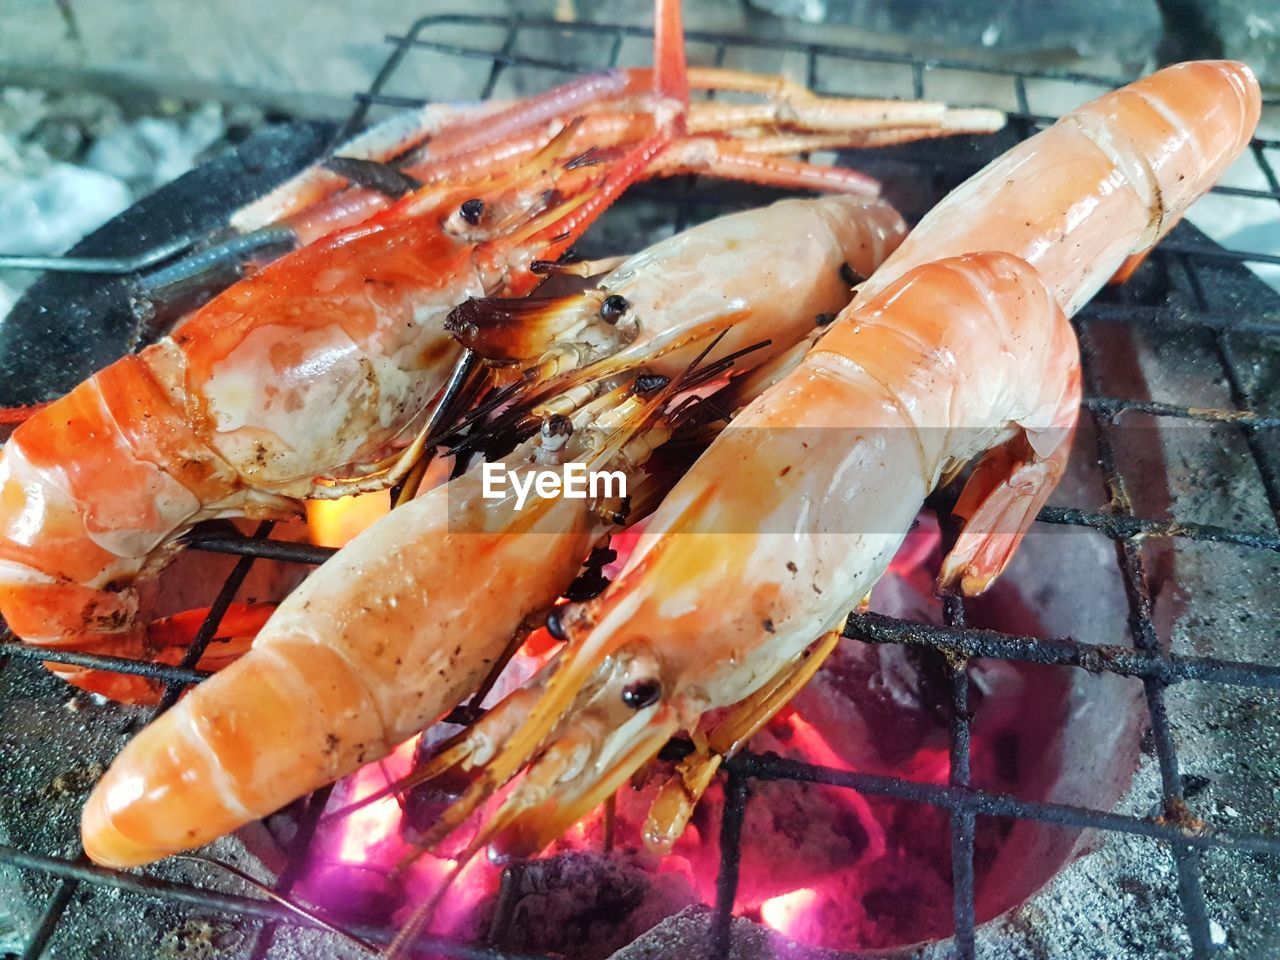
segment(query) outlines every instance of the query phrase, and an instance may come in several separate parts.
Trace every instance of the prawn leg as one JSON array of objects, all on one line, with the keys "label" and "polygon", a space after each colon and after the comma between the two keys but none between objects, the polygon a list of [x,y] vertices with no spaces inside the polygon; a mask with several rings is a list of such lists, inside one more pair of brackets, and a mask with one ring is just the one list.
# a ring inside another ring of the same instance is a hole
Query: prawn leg
[{"label": "prawn leg", "polygon": [[[723,68],[694,68],[687,70],[690,89],[760,95],[769,102],[761,104],[714,103],[697,105],[696,120],[690,124],[692,133],[712,129],[721,130],[738,126],[785,126],[806,128],[811,131],[848,130],[865,130],[894,127],[929,127],[946,124],[949,116],[958,112],[939,102],[829,97],[816,94],[801,83],[781,75],[765,75]],[[975,132],[992,132],[1004,126],[1006,119],[1003,113],[994,109],[976,108],[964,111]]]},{"label": "prawn leg", "polygon": [[385,490],[400,483],[420,459],[425,449],[430,424],[418,431],[413,440],[399,455],[374,465],[375,469],[365,476],[337,479],[326,479],[315,484],[308,494],[308,499],[323,500],[334,500],[357,495]]},{"label": "prawn leg", "polygon": [[585,279],[613,271],[628,259],[629,255],[616,256],[591,260],[571,260],[566,262],[536,261],[531,265],[532,272],[541,275],[573,276]]},{"label": "prawn leg", "polygon": [[[1005,570],[1023,537],[1061,478],[1068,460],[1074,434],[1074,424],[1038,433],[1021,428],[1012,439],[988,451],[976,465],[953,511],[965,521],[955,545],[945,559],[938,581],[939,591],[950,591],[958,587],[966,595],[981,594]],[[1081,400],[1078,374],[1066,391],[1073,409]],[[1055,441],[1045,450],[1047,436]]]},{"label": "prawn leg", "polygon": [[[213,637],[215,641],[235,642],[254,637],[276,609],[277,604],[264,602],[236,602],[231,604],[219,621]],[[211,611],[210,606],[186,610],[154,621],[148,625],[147,641],[158,648],[187,647],[193,641]]]},{"label": "prawn leg", "polygon": [[668,853],[683,832],[697,804],[724,760],[733,756],[804,687],[839,643],[842,632],[833,629],[784,667],[764,686],[731,708],[720,724],[681,761],[676,771],[661,788],[650,809],[643,833],[646,846],[657,853]]},{"label": "prawn leg", "polygon": [[[665,152],[648,170],[646,177],[668,177],[691,174],[704,175],[782,188],[847,193],[871,197],[879,196],[880,185],[875,179],[851,169],[821,165],[770,154],[769,149],[751,149],[735,141],[706,137],[681,139]],[[791,142],[783,141],[778,149],[790,153]]]},{"label": "prawn leg", "polygon": [[1109,285],[1119,285],[1127,282],[1164,238],[1182,220],[1182,212],[1168,219],[1162,226],[1156,237],[1146,249],[1128,256],[1109,281]]}]

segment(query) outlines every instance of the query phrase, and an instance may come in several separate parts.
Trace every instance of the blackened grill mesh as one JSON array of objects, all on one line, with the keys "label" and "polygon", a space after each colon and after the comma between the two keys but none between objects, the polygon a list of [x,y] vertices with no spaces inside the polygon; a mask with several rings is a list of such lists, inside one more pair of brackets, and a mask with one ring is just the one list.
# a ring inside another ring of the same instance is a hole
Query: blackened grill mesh
[{"label": "blackened grill mesh", "polygon": [[[1280,665],[1173,654],[1153,624],[1151,587],[1140,544],[1151,537],[1228,544],[1252,550],[1280,553],[1280,479],[1272,450],[1280,416],[1260,411],[1248,365],[1280,339],[1280,296],[1271,295],[1245,267],[1280,265],[1280,256],[1265,251],[1225,250],[1185,224],[1153,256],[1170,290],[1135,297],[1124,290],[1106,293],[1076,318],[1085,364],[1086,404],[1109,505],[1102,509],[1049,506],[1039,516],[1039,523],[1092,528],[1112,540],[1127,599],[1132,646],[1100,646],[1062,638],[1016,636],[966,628],[964,604],[947,599],[944,626],[928,626],[870,614],[850,616],[845,635],[867,643],[912,645],[942,652],[952,666],[951,775],[947,786],[839,770],[745,752],[728,763],[721,859],[711,937],[716,955],[727,956],[740,850],[742,820],[752,778],[812,782],[942,807],[951,817],[955,952],[963,959],[974,956],[974,830],[977,817],[1000,816],[1151,837],[1170,846],[1177,864],[1177,888],[1194,958],[1208,958],[1214,950],[1203,884],[1202,853],[1215,846],[1280,858],[1280,837],[1223,828],[1193,815],[1187,803],[1165,696],[1169,686],[1188,681],[1280,691]],[[970,713],[967,662],[974,657],[1019,660],[1139,678],[1143,685],[1163,795],[1162,815],[1142,817],[1070,805],[1029,801],[972,787],[969,782]],[[1031,110],[1029,88],[1047,82],[1082,91],[1079,101],[1120,80],[1061,70],[1026,72],[953,60],[929,59],[822,44],[689,32],[690,43],[713,63],[778,53],[803,62],[806,82],[818,92],[883,96],[883,89],[823,91],[823,79],[890,69],[908,73],[911,95],[923,97],[933,72],[962,71],[1012,83],[1011,127],[995,137],[937,141],[872,152],[850,151],[842,160],[882,179],[889,199],[916,217],[950,188],[1014,142],[1056,118]],[[487,98],[507,85],[542,89],[570,74],[618,65],[629,44],[644,45],[652,36],[643,28],[510,17],[448,15],[421,18],[406,34],[387,38],[393,49],[347,123],[348,132],[360,127],[372,111],[418,105],[423,100],[394,92],[413,57],[425,53],[454,63],[444,82],[460,86],[439,99]],[[1136,515],[1119,454],[1124,442],[1117,422],[1126,415],[1233,425],[1243,438],[1272,518],[1271,529],[1242,529],[1232,522],[1179,522]],[[1232,411],[1108,396],[1099,377],[1100,346],[1092,332],[1097,324],[1117,324],[1170,336],[1209,337],[1233,405]],[[258,954],[266,951],[275,922],[298,923],[298,918],[275,904],[0,845],[0,862],[61,878],[22,956],[27,960],[42,956],[79,883],[100,884],[269,921],[258,936]],[[654,205],[655,221],[673,230],[732,208],[755,205],[771,192],[689,179],[635,189],[627,202]],[[0,650],[0,669],[10,658],[59,661],[150,676],[170,684],[166,704],[204,675],[192,668],[203,648],[199,642],[183,665],[168,667],[10,645]],[[255,560],[322,561],[327,551],[269,539],[266,527],[253,538],[201,533],[192,538],[193,548],[241,555],[240,577]],[[1214,194],[1268,207],[1270,217],[1280,216],[1280,182],[1268,156],[1280,141],[1258,138],[1249,152],[1262,186],[1219,185]],[[501,950],[440,941],[432,949],[441,955],[503,957]],[[634,238],[610,241],[608,218],[588,241],[611,253],[634,246]],[[201,634],[206,642],[239,583],[233,573]],[[590,50],[587,64],[539,54],[550,34],[560,39],[551,50]],[[298,842],[279,885],[286,890],[306,856],[306,842]],[[441,33],[493,40],[475,48],[438,39]],[[307,805],[311,827],[323,806],[322,795]]]}]

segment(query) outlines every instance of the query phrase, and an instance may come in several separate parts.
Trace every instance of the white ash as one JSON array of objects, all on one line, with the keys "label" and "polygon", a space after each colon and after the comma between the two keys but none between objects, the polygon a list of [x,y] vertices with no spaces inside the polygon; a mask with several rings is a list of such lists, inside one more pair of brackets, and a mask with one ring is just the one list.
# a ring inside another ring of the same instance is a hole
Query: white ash
[{"label": "white ash", "polygon": [[[145,709],[96,704],[47,672],[36,661],[14,659],[0,669],[0,842],[36,853],[73,860],[79,853],[79,811],[97,772],[104,768],[146,715]],[[88,956],[158,956],[163,944],[180,942],[193,923],[226,924],[228,918],[215,912],[100,885],[81,884],[43,957],[47,960],[76,960]],[[41,873],[0,868],[0,950],[22,949],[58,884],[54,878]],[[173,860],[147,869],[145,873],[234,894],[254,896],[254,892],[221,872]],[[232,836],[217,842],[204,852],[266,879],[268,875]],[[248,957],[254,922],[234,921],[242,943],[219,935],[223,958]]]},{"label": "white ash", "polygon": [[[12,87],[0,89],[0,254],[56,256],[143,196],[184,173],[227,142],[229,135],[262,122],[261,113],[251,108],[206,102],[195,106],[164,100],[142,107],[86,91],[56,93]],[[0,275],[0,318],[36,275],[29,272],[7,271]]]},{"label": "white ash", "polygon": [[[667,918],[630,944],[613,954],[610,960],[665,960],[669,958],[710,956],[712,912],[705,906],[692,906]],[[854,960],[854,954],[820,949],[801,945],[746,919],[734,918],[731,929],[729,960]]]}]

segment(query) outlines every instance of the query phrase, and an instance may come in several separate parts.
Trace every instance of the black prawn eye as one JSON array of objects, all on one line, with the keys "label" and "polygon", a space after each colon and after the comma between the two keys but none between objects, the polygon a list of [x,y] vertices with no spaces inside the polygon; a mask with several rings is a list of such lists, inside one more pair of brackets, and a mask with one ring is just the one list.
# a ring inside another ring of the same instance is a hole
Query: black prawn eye
[{"label": "black prawn eye", "polygon": [[635,710],[640,710],[652,705],[658,701],[662,693],[661,683],[656,679],[650,678],[635,681],[627,685],[622,692],[623,703],[629,708]]},{"label": "black prawn eye", "polygon": [[629,302],[622,296],[614,294],[608,297],[602,302],[599,313],[601,317],[607,324],[614,325],[626,312],[630,306]]},{"label": "black prawn eye", "polygon": [[462,218],[470,225],[477,225],[479,222],[484,211],[484,201],[478,198],[474,198],[465,201],[462,203],[459,211]]},{"label": "black prawn eye", "polygon": [[562,618],[565,608],[562,606],[556,606],[548,613],[546,621],[546,627],[551,636],[558,640],[563,642],[569,640],[569,634]]}]

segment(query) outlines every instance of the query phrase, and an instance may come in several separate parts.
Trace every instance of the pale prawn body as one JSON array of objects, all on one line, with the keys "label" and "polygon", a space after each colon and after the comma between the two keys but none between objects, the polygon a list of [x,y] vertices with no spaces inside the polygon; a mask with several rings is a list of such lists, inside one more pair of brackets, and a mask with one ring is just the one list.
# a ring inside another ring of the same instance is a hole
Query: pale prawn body
[{"label": "pale prawn body", "polygon": [[581,369],[598,378],[612,369],[643,367],[650,373],[675,376],[699,350],[703,337],[723,333],[717,350],[727,354],[769,340],[750,359],[753,365],[794,344],[817,324],[829,321],[848,300],[850,286],[882,263],[907,233],[905,224],[893,208],[882,201],[843,194],[809,200],[783,200],[763,208],[722,216],[658,242],[627,259],[583,293],[557,299],[481,300],[462,304],[448,322],[459,341],[493,363],[538,368],[544,377]]},{"label": "pale prawn body", "polygon": [[[648,648],[661,664],[657,673],[686,691],[681,722],[742,699],[846,615],[851,603],[867,594],[906,534],[923,500],[950,465],[972,459],[1024,427],[1047,452],[1059,447],[1070,428],[1079,391],[1073,333],[1032,271],[1014,258],[974,256],[919,268],[881,297],[842,317],[782,382],[742,410],[672,492],[648,522],[627,565],[601,600],[581,607],[567,623],[603,649]],[[990,389],[968,372],[978,366],[1006,389]],[[1041,376],[1017,377],[1028,368]]]},{"label": "pale prawn body", "polygon": [[[489,499],[478,468],[419,497],[374,524],[321,567],[277,608],[245,656],[193,690],[131,742],[104,777],[85,809],[83,833],[86,849],[97,861],[118,866],[140,863],[204,843],[388,752],[473,692],[530,614],[546,611],[572,581],[589,549],[612,523],[612,512],[593,499],[554,498],[520,510],[508,485],[505,497]],[[669,255],[633,258],[624,274],[636,326],[667,349],[639,351],[629,366],[608,371],[624,385],[608,388],[507,457],[503,469],[522,472],[553,463],[598,461],[639,480],[646,455],[662,437],[662,425],[650,423],[643,396],[626,396],[626,384],[658,367],[677,375],[669,354],[715,343],[717,355],[728,355],[727,339],[746,346],[771,340],[779,350],[814,328],[815,315],[838,311],[851,295],[843,266],[870,272],[906,233],[900,218],[883,202],[835,197],[788,202],[696,226],[697,242],[665,241],[657,246],[669,253],[694,250],[727,275],[698,274]],[[775,265],[778,238],[807,255],[788,264],[776,283],[754,283]],[[770,353],[763,348],[738,357],[739,369],[762,362]]]},{"label": "pale prawn body", "polygon": [[967,522],[942,567],[941,586],[981,593],[1005,567],[1066,466],[1080,402],[1079,350],[1066,314],[1078,308],[1131,255],[1144,253],[1247,144],[1260,110],[1257,84],[1242,64],[1208,63],[1172,67],[1085,106],[975,176],[924,219],[794,368],[748,405],[665,497],[616,580],[596,599],[561,612],[558,623],[568,642],[555,669],[500,705],[429,764],[429,774],[457,766],[478,771],[474,782],[426,840],[433,843],[462,823],[496,788],[521,775],[499,809],[486,817],[469,851],[494,842],[515,855],[537,852],[618,787],[678,729],[695,731],[708,709],[729,708],[718,727],[695,734],[695,751],[660,794],[645,838],[660,849],[674,842],[719,762],[786,703],[830,649],[842,619],[880,577],[929,491],[965,463],[977,460],[955,510]]},{"label": "pale prawn body", "polygon": [[82,833],[86,851],[98,863],[130,867],[206,843],[382,756],[472,693],[526,615],[547,608],[572,580],[601,527],[583,502],[560,499],[539,515],[545,532],[511,535],[518,521],[510,501],[482,501],[479,473],[470,473],[421,497],[381,519],[320,568],[275,611],[247,654],[203,683],[130,742],[96,788],[84,811]]}]

